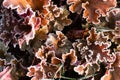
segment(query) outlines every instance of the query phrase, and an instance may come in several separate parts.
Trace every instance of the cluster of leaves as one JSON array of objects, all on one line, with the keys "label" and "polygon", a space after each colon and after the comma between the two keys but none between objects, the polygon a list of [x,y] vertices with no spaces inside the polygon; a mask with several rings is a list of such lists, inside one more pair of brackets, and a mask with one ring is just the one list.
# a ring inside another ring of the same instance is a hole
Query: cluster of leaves
[{"label": "cluster of leaves", "polygon": [[57,0],[0,0],[0,80],[34,80],[49,79],[72,80],[112,80],[120,80],[120,22],[120,11],[119,0]]}]

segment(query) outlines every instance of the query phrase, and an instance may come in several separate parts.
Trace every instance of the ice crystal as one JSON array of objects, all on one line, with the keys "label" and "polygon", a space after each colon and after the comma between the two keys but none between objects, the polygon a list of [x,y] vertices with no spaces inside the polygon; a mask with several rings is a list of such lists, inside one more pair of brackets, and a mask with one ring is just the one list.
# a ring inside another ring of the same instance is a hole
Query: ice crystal
[{"label": "ice crystal", "polygon": [[73,79],[80,80],[119,80],[120,64],[120,21],[119,17],[120,11],[119,0],[58,0],[60,1],[54,0],[1,0],[0,3],[0,80],[39,80],[46,79],[75,80]]}]

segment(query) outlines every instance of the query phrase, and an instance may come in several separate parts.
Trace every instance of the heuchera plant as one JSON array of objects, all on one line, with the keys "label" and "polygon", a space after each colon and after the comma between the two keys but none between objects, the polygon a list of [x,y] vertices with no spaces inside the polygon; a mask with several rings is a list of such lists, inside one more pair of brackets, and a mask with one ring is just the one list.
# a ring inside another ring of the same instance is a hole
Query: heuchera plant
[{"label": "heuchera plant", "polygon": [[0,0],[0,80],[42,80],[46,79],[55,80],[120,80],[120,0]]}]

